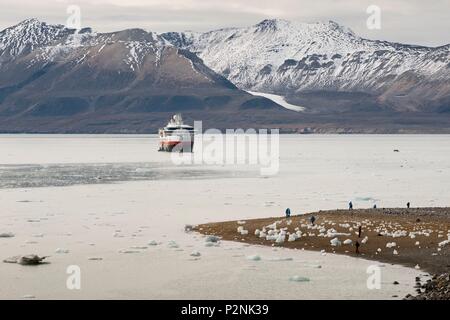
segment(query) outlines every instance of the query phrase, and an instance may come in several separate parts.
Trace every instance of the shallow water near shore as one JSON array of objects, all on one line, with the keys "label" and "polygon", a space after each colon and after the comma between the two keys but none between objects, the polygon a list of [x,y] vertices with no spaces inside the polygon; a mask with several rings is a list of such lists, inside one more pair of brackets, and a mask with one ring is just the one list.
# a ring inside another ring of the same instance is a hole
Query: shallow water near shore
[{"label": "shallow water near shore", "polygon": [[[261,177],[256,166],[219,166],[197,165],[181,167],[172,164],[169,154],[157,152],[157,136],[97,135],[0,135],[0,232],[13,232],[14,238],[0,238],[1,260],[14,255],[32,253],[49,255],[50,264],[32,268],[0,263],[0,298],[16,299],[30,294],[38,298],[153,298],[220,299],[224,298],[299,299],[321,298],[351,299],[400,298],[413,291],[414,278],[424,272],[399,266],[383,265],[381,290],[368,290],[367,285],[367,268],[373,261],[313,252],[252,246],[223,241],[218,247],[206,247],[203,236],[184,232],[184,224],[197,224],[217,221],[282,216],[286,207],[290,207],[293,214],[329,209],[345,208],[351,199],[356,207],[400,207],[411,201],[413,206],[449,206],[450,199],[450,135],[368,135],[343,136],[331,135],[281,135],[280,140],[280,169],[278,175]],[[68,290],[66,268],[70,265],[79,265],[82,271],[82,290]],[[309,278],[308,282],[289,281],[294,276]],[[263,258],[260,262],[246,258],[256,254]],[[68,253],[55,253],[58,248],[67,249]],[[190,256],[193,251],[201,252],[199,257]],[[158,245],[148,245],[153,239]]]}]

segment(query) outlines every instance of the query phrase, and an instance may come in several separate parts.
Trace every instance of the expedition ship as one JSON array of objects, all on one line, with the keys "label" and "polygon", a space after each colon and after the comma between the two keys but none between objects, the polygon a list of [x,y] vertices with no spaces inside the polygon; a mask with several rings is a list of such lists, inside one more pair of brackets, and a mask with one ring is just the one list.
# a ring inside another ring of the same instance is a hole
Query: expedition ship
[{"label": "expedition ship", "polygon": [[193,152],[195,131],[194,132],[194,127],[184,124],[181,114],[176,114],[170,120],[167,125],[167,126],[159,130],[159,135],[160,139],[159,146],[159,151],[172,152]]}]

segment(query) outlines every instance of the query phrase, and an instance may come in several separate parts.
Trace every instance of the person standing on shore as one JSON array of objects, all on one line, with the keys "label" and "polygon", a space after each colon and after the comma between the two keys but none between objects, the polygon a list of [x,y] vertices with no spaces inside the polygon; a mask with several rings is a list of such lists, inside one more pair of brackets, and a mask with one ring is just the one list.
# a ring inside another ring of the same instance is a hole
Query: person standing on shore
[{"label": "person standing on shore", "polygon": [[358,238],[361,238],[362,231],[362,227],[361,224],[358,228]]},{"label": "person standing on shore", "polygon": [[352,210],[353,208],[353,204],[351,200],[349,203],[349,210]]},{"label": "person standing on shore", "polygon": [[286,216],[286,218],[289,218],[291,214],[291,212],[290,208],[287,208],[285,212]]},{"label": "person standing on shore", "polygon": [[356,254],[360,254],[359,250],[360,244],[358,241],[356,241],[355,246],[356,250]]},{"label": "person standing on shore", "polygon": [[410,202],[408,202],[407,205],[407,209],[410,209]]},{"label": "person standing on shore", "polygon": [[314,224],[316,220],[317,219],[313,216],[311,216],[310,219],[311,225],[315,226],[314,225]]}]

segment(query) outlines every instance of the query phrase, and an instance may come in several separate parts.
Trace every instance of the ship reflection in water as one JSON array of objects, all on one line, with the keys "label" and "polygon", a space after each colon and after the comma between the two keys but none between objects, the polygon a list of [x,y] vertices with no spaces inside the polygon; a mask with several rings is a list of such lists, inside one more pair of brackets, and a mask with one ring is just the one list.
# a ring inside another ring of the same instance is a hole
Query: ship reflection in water
[{"label": "ship reflection in water", "polygon": [[182,118],[181,114],[177,114],[172,117],[172,119],[168,122],[167,126],[159,130],[159,139],[160,137],[159,150],[157,151],[174,152],[193,152],[195,131],[193,127],[189,125],[185,125]]}]

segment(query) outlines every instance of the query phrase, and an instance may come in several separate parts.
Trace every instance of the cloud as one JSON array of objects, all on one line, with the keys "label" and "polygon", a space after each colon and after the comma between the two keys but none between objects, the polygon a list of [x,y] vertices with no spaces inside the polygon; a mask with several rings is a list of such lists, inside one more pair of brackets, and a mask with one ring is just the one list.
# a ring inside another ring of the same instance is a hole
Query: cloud
[{"label": "cloud", "polygon": [[[429,45],[441,45],[449,43],[448,31],[450,27],[448,16],[450,5],[449,0],[436,0],[429,2],[418,0],[226,0],[69,0],[2,0],[2,9],[0,13],[0,28],[5,28],[31,16],[53,23],[65,23],[67,18],[66,9],[69,4],[76,4],[81,7],[83,25],[90,26],[101,32],[118,30],[126,28],[138,27],[159,32],[190,30],[205,31],[218,28],[234,26],[248,26],[266,18],[282,18],[292,20],[309,22],[313,21],[334,20],[350,28],[363,37],[400,42]],[[368,30],[366,26],[367,7],[372,4],[378,5],[382,11],[382,30]]]}]

